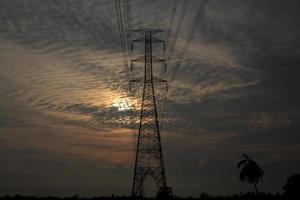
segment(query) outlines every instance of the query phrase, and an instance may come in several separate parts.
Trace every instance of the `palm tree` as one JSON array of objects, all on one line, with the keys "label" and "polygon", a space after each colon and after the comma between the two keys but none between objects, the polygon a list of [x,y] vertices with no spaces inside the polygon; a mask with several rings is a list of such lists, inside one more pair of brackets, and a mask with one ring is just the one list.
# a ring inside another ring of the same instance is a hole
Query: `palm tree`
[{"label": "palm tree", "polygon": [[255,161],[249,158],[249,157],[247,154],[243,153],[242,156],[243,159],[238,163],[237,167],[238,169],[242,168],[241,169],[239,176],[239,179],[243,182],[247,182],[253,184],[254,184],[254,186],[256,194],[258,194],[257,185],[259,181],[263,182],[263,177],[264,173],[263,169],[261,169]]}]

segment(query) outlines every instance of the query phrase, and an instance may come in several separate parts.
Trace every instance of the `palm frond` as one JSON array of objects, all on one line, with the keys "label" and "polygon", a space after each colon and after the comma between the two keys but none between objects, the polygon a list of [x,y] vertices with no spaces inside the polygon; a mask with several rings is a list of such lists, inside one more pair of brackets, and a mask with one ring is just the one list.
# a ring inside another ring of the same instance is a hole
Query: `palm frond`
[{"label": "palm frond", "polygon": [[242,153],[242,158],[247,159],[245,160],[250,160],[250,158],[246,153]]},{"label": "palm frond", "polygon": [[241,160],[237,165],[238,170],[240,167],[241,169],[241,166],[245,165],[248,161],[249,160]]},{"label": "palm frond", "polygon": [[263,180],[264,171],[263,170],[256,162],[252,160],[244,153],[242,156],[244,159],[239,162],[237,166],[238,170],[240,167],[241,169],[239,176],[239,179],[243,182],[245,182],[257,184],[258,182]]}]

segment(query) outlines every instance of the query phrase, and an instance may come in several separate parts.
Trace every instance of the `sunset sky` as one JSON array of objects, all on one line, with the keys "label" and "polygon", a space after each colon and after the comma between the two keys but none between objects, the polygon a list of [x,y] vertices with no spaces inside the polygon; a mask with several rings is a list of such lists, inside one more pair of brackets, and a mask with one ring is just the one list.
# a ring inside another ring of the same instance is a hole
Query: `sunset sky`
[{"label": "sunset sky", "polygon": [[[136,140],[141,100],[139,95],[129,95],[129,85],[125,72],[114,4],[112,0],[1,0],[0,5],[0,196],[9,195],[70,196],[76,194],[81,196],[120,195],[130,195],[132,184]],[[282,187],[289,176],[300,172],[300,24],[300,2],[296,0],[209,0],[201,19],[197,20],[196,32],[179,69],[175,69],[176,56],[168,67],[169,91],[165,106],[168,112],[161,131],[167,182],[177,196],[199,196],[203,191],[215,195],[225,195],[253,191],[252,185],[239,182],[237,164],[244,151],[265,170],[264,182],[258,185],[258,189],[263,192],[282,193]],[[132,0],[132,20],[135,28],[154,28],[167,29],[174,0]],[[188,8],[176,46],[175,54],[179,55],[193,24],[201,0],[190,0]],[[142,88],[136,87],[137,92]]]}]

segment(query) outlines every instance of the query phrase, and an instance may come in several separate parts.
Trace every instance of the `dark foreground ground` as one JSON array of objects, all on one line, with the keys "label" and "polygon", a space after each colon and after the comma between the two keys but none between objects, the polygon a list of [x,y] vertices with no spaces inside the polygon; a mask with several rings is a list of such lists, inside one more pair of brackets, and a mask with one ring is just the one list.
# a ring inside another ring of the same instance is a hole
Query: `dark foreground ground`
[{"label": "dark foreground ground", "polygon": [[[252,193],[234,195],[230,196],[211,196],[205,193],[198,197],[174,197],[171,199],[176,200],[300,200],[299,196],[297,197],[291,197],[283,195],[275,194],[277,195],[271,194],[262,194],[258,195],[258,196]],[[132,200],[132,198],[127,196],[116,196],[98,197],[94,197],[90,198],[80,197],[76,195],[72,197],[51,197],[53,196],[44,197],[24,196],[16,195],[14,196],[8,196],[0,197],[0,200],[17,200],[21,199],[28,200]],[[137,198],[139,199],[134,199],[137,200],[152,200],[155,198]]]}]

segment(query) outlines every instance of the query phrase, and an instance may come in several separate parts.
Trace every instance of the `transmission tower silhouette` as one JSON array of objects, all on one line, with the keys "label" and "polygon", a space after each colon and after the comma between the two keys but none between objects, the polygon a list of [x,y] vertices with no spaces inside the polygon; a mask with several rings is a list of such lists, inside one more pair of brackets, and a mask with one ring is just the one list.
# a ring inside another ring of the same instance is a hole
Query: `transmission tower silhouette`
[{"label": "transmission tower silhouette", "polygon": [[144,55],[136,59],[132,59],[132,63],[137,62],[144,62],[144,76],[130,81],[130,83],[142,81],[143,85],[142,103],[140,117],[136,155],[132,191],[132,197],[144,196],[144,183],[147,178],[152,178],[158,187],[158,194],[161,196],[165,196],[171,194],[171,189],[167,186],[164,165],[161,142],[159,121],[157,109],[157,102],[155,94],[155,83],[165,83],[167,89],[167,81],[153,75],[153,62],[161,62],[166,70],[166,65],[165,58],[157,58],[152,55],[153,43],[162,43],[165,56],[165,41],[155,37],[156,34],[163,31],[156,29],[136,29],[138,30],[132,30],[141,36],[137,39],[132,41],[132,52],[133,50],[134,43],[144,43]]}]

